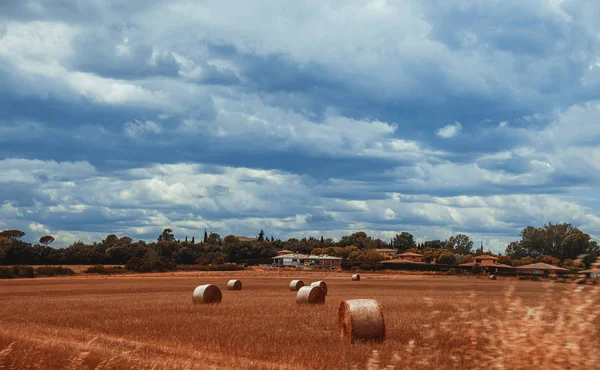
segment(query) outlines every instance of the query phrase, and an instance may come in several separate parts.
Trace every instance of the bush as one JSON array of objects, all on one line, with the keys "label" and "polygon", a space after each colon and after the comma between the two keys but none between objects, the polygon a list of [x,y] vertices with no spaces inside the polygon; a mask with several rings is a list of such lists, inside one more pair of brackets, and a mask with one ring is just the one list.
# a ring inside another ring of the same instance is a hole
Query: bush
[{"label": "bush", "polygon": [[64,266],[41,266],[43,267],[39,267],[35,268],[35,274],[39,276],[71,276],[75,275],[75,273],[72,269],[63,267]]},{"label": "bush", "polygon": [[96,265],[92,266],[85,270],[85,273],[93,273],[106,275],[109,274],[118,274],[127,272],[120,266],[110,267],[103,266],[105,265],[97,264],[99,265]]},{"label": "bush", "polygon": [[109,274],[109,270],[103,265],[99,264],[86,268],[85,273]]},{"label": "bush", "polygon": [[16,277],[11,267],[0,267],[0,279],[11,279]]},{"label": "bush", "polygon": [[143,265],[144,267],[144,262],[141,258],[135,257],[133,257],[127,261],[125,268],[130,271],[138,272],[142,271]]},{"label": "bush", "polygon": [[35,272],[33,267],[29,266],[24,266],[16,265],[12,267],[13,272],[16,277],[25,278],[31,278],[35,277]]},{"label": "bush", "polygon": [[126,267],[127,270],[135,272],[162,272],[171,271],[176,269],[176,265],[173,260],[167,261],[162,258],[158,258],[150,260],[143,260],[137,257],[133,257],[127,262]]}]

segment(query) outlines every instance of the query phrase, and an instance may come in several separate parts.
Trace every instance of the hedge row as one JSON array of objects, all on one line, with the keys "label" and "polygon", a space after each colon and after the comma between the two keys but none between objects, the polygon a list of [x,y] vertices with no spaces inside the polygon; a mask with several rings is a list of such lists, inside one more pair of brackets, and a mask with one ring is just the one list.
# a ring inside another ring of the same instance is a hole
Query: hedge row
[{"label": "hedge row", "polygon": [[16,266],[4,267],[0,267],[0,279],[23,278],[32,278],[40,276],[52,277],[53,276],[71,276],[76,274],[72,269],[59,266],[41,266],[35,268],[31,266],[15,265]]}]

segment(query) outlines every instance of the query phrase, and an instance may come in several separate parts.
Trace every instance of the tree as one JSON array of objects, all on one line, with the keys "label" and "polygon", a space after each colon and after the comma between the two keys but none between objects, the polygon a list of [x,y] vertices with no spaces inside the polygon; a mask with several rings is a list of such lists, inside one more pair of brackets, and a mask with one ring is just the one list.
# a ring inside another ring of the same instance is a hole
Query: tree
[{"label": "tree", "polygon": [[264,236],[265,234],[263,230],[261,229],[259,234],[258,235],[257,240],[260,241],[264,241]]},{"label": "tree", "polygon": [[44,236],[39,239],[39,243],[47,247],[54,241],[55,241],[55,238],[49,235],[45,236]]},{"label": "tree", "polygon": [[520,259],[526,257],[528,254],[527,250],[523,247],[520,241],[514,241],[509,243],[506,249],[506,254],[512,258],[513,259]]},{"label": "tree", "polygon": [[446,243],[446,248],[452,251],[457,254],[462,255],[470,254],[472,252],[473,244],[468,235],[462,234],[458,234],[450,237]]},{"label": "tree", "polygon": [[579,255],[598,251],[598,247],[596,243],[590,240],[590,236],[568,223],[556,224],[549,223],[540,228],[528,226],[521,231],[521,241],[510,243],[505,252],[514,259],[522,259],[526,256],[536,257],[542,255],[548,255],[563,261],[567,259],[576,259]]},{"label": "tree", "polygon": [[196,237],[192,236],[191,243],[193,246],[195,243],[195,238]]},{"label": "tree", "polygon": [[101,243],[107,247],[108,247],[116,245],[119,242],[119,238],[114,234],[109,234]]},{"label": "tree", "polygon": [[206,229],[204,231],[204,235],[203,242],[206,243],[207,243],[208,237],[208,235]]},{"label": "tree", "polygon": [[210,234],[207,238],[206,244],[207,243],[213,245],[220,245],[222,242],[220,235],[217,233],[210,233]]},{"label": "tree", "polygon": [[400,234],[396,234],[396,236],[392,239],[391,244],[392,248],[395,248],[400,250],[403,251],[416,247],[416,246],[413,235],[411,233],[405,232],[401,232]]},{"label": "tree", "polygon": [[0,233],[0,237],[6,237],[15,240],[20,240],[25,234],[25,232],[18,230],[5,230],[1,232]]},{"label": "tree", "polygon": [[440,253],[437,254],[436,259],[436,263],[441,264],[452,265],[456,264],[456,256],[451,251],[443,249],[442,250],[441,248]]},{"label": "tree", "polygon": [[170,228],[167,228],[163,230],[162,234],[158,237],[158,241],[175,241],[175,237]]},{"label": "tree", "polygon": [[239,240],[236,236],[232,235],[227,235],[223,240],[223,244],[226,245],[232,245],[239,244]]}]

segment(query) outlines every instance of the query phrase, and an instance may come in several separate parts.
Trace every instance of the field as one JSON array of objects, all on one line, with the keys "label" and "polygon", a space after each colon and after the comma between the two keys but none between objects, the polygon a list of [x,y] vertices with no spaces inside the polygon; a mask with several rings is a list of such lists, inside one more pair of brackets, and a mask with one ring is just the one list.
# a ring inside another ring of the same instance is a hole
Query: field
[{"label": "field", "polygon": [[[505,369],[573,369],[594,368],[600,361],[599,291],[596,287],[565,284],[460,277],[363,274],[360,282],[351,282],[349,273],[243,272],[230,272],[159,274],[132,276],[43,278],[0,281],[0,368],[66,369],[164,369],[366,369],[492,368]],[[339,340],[337,314],[341,300],[352,298],[376,298],[383,307],[387,330],[385,343],[350,344]],[[293,277],[309,282],[324,278],[330,287],[325,306],[296,306],[294,293],[286,288]],[[191,295],[194,288],[202,283],[215,283],[223,290],[223,302],[219,305],[193,305]],[[244,290],[235,292],[225,290],[227,280],[234,277],[243,280]]]}]

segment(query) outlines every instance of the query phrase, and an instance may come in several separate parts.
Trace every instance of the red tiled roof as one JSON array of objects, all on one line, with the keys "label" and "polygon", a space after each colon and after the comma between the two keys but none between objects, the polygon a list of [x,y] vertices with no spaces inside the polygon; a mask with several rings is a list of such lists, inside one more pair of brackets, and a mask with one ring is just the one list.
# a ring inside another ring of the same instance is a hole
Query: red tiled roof
[{"label": "red tiled roof", "polygon": [[386,260],[381,262],[384,263],[397,263],[414,264],[426,264],[425,262],[409,261],[411,260],[401,259],[390,259],[392,260]]},{"label": "red tiled roof", "polygon": [[494,256],[488,255],[478,255],[480,256],[475,256],[472,258],[477,259],[486,259],[497,260],[498,258]]},{"label": "red tiled roof", "polygon": [[409,252],[405,252],[398,255],[401,256],[406,256],[419,257],[423,257],[423,255],[416,253]]},{"label": "red tiled roof", "polygon": [[459,266],[472,266],[487,267],[491,267],[510,268],[515,268],[512,266],[497,263],[493,264],[481,264],[473,262],[471,262],[469,263],[460,264]]},{"label": "red tiled roof", "polygon": [[535,269],[540,270],[559,271],[570,271],[567,269],[548,264],[544,263],[532,263],[534,264],[530,264],[516,267],[518,269]]}]

